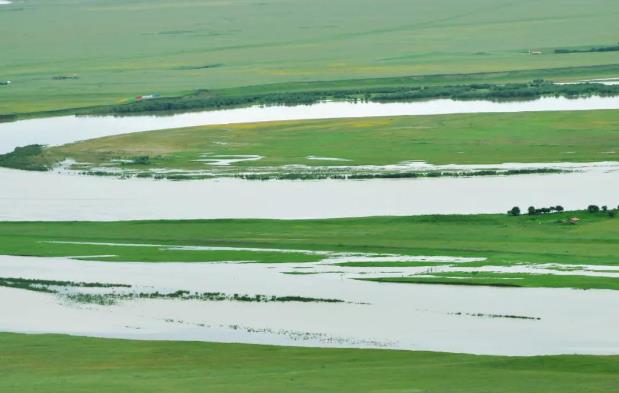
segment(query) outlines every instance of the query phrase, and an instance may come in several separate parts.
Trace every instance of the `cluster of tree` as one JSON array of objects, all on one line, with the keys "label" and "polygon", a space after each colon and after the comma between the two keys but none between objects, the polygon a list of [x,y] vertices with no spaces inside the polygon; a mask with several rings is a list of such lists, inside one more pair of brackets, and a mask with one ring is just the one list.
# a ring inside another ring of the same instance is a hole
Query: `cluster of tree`
[{"label": "cluster of tree", "polygon": [[595,95],[619,95],[619,85],[607,85],[596,83],[590,83],[559,85],[541,80],[536,80],[528,83],[492,84],[483,83],[460,85],[409,87],[389,87],[333,90],[316,90],[306,91],[256,94],[233,96],[224,96],[208,91],[200,91],[195,94],[182,97],[165,97],[155,100],[145,100],[132,103],[92,109],[88,113],[128,113],[195,110],[239,107],[253,105],[289,105],[310,104],[328,100],[364,101],[379,102],[411,101],[428,99],[449,98],[459,100],[479,99],[492,100],[507,100],[532,99],[550,95],[572,97]]},{"label": "cluster of tree", "polygon": [[[590,213],[601,213],[599,212],[606,214],[610,217],[614,217],[616,213],[613,209],[609,209],[607,205],[601,206],[601,207],[597,205],[589,205],[586,210]],[[618,205],[617,210],[619,210],[619,206]]]},{"label": "cluster of tree", "polygon": [[598,52],[606,52],[619,51],[619,43],[616,45],[601,47],[596,47],[580,49],[570,49],[562,48],[556,49],[553,51],[557,54],[581,53]]},{"label": "cluster of tree", "polygon": [[42,158],[43,146],[41,145],[35,144],[22,147],[16,147],[13,152],[0,155],[0,167],[5,167],[17,169],[40,171],[45,171],[48,169],[44,162],[42,162]]},{"label": "cluster of tree", "polygon": [[[527,210],[527,215],[540,215],[554,213],[554,212],[559,213],[564,211],[563,207],[559,205],[555,206],[540,208],[535,208],[534,206],[530,206]],[[508,215],[516,216],[520,216],[522,213],[519,207],[516,206],[508,211]]]}]

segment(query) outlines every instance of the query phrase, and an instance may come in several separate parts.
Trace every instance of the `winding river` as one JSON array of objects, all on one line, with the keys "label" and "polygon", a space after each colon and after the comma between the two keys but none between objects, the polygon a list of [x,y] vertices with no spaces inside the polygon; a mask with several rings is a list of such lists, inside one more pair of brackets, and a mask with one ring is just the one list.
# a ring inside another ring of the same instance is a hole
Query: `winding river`
[{"label": "winding river", "polygon": [[258,106],[225,110],[196,112],[166,115],[110,116],[67,116],[22,120],[0,124],[0,154],[12,151],[15,147],[33,144],[58,145],[91,138],[135,132],[206,125],[273,121],[339,118],[470,113],[600,110],[605,109],[619,109],[619,97],[595,97],[571,99],[560,97],[546,97],[537,100],[510,102],[470,101],[459,101],[444,99],[405,103],[327,102],[310,105],[288,106]]},{"label": "winding river", "polygon": [[[592,203],[613,206],[619,204],[619,167],[611,162],[574,173],[447,178],[301,181],[250,181],[226,179],[180,182],[139,179],[122,180],[111,178],[73,175],[65,173],[40,173],[0,169],[0,183],[9,186],[0,188],[0,220],[108,220],[226,218],[267,218],[286,219],[352,217],[379,215],[462,214],[503,212],[514,206],[553,206],[559,204],[568,209],[581,209]],[[16,146],[34,143],[59,144],[100,136],[140,131],[200,125],[279,120],[464,113],[605,109],[619,109],[619,97],[596,97],[573,99],[551,97],[527,102],[501,102],[437,100],[422,102],[379,104],[371,103],[327,102],[308,106],[276,107],[255,107],[162,116],[100,117],[83,117],[71,116],[25,120],[0,124],[0,151],[10,151]]]}]

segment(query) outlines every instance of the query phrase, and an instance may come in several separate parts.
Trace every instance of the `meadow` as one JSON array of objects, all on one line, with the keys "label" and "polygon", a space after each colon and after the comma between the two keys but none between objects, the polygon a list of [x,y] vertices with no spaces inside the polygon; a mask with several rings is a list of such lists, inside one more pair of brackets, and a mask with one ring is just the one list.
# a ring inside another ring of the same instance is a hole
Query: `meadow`
[{"label": "meadow", "polygon": [[[55,0],[17,0],[0,8],[0,82],[11,81],[11,85],[0,85],[0,114],[27,113],[128,103],[136,96],[158,93],[164,96],[177,96],[205,90],[224,96],[245,95],[268,91],[285,92],[313,89],[412,84],[443,84],[458,81],[530,81],[536,79],[574,80],[617,76],[618,52],[586,52],[586,48],[607,47],[617,44],[616,21],[619,5],[611,0],[593,0],[585,3],[548,0],[533,3],[486,0],[459,1],[455,0],[421,1],[392,0],[379,4],[370,0],[355,0],[302,2],[298,0],[262,1],[238,0],[219,2],[189,0],[181,2],[129,0],[104,2]],[[556,54],[556,49],[570,50],[574,53]],[[540,55],[531,55],[530,50],[541,51]]]},{"label": "meadow", "polygon": [[[457,266],[510,265],[520,263],[539,264],[544,263],[614,265],[618,264],[619,246],[619,220],[601,212],[593,213],[578,211],[535,216],[481,215],[463,215],[359,218],[316,220],[249,220],[128,221],[121,222],[0,222],[0,255],[53,256],[78,256],[85,260],[165,262],[251,261],[268,263],[287,262],[317,262],[325,257],[305,252],[316,251],[467,257],[483,257],[487,261],[462,263]],[[183,249],[173,246],[214,246],[231,248],[205,250]],[[575,225],[561,223],[565,218],[581,217],[581,222]]]},{"label": "meadow", "polygon": [[615,290],[619,289],[619,279],[615,277],[607,277],[576,275],[541,274],[513,273],[475,272],[442,272],[421,276],[372,278],[367,280],[376,282],[393,283],[424,284],[447,285],[482,286],[505,287],[530,287],[593,289],[611,289]]},{"label": "meadow", "polygon": [[327,349],[185,342],[147,341],[128,341],[52,335],[25,335],[0,333],[0,390],[21,393],[44,391],[65,393],[89,391],[103,392],[195,392],[207,390],[211,392],[381,392],[502,393],[543,392],[548,393],[615,392],[619,386],[619,356],[568,356],[508,357],[422,352],[349,349]]},{"label": "meadow", "polygon": [[[83,170],[108,165],[125,171],[142,172],[164,168],[182,171],[201,170],[221,174],[252,170],[259,172],[270,170],[276,173],[299,172],[302,168],[282,168],[287,165],[303,165],[308,167],[335,166],[391,165],[413,160],[425,161],[431,164],[480,164],[613,161],[619,152],[619,111],[599,111],[503,113],[420,116],[273,122],[200,127],[135,133],[94,139],[45,149],[31,148],[0,157],[0,165],[24,169],[47,169],[68,158],[89,163],[75,168]],[[226,156],[260,156],[260,159],[234,162],[226,166],[213,166],[199,160],[210,157],[226,158]]]}]

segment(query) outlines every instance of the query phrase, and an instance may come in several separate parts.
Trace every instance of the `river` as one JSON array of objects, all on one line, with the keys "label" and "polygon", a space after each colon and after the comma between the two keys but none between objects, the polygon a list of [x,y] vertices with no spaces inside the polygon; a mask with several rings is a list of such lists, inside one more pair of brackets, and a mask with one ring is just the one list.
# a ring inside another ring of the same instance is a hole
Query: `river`
[{"label": "river", "polygon": [[0,220],[12,221],[33,220],[121,220],[166,219],[253,218],[270,218],[283,219],[351,217],[387,215],[502,213],[517,205],[524,209],[531,205],[539,207],[561,205],[567,209],[581,209],[591,204],[615,206],[619,203],[619,171],[602,168],[584,173],[544,174],[501,176],[453,177],[405,179],[287,181],[256,181],[237,179],[223,179],[192,181],[180,181],[141,179],[120,180],[116,178],[0,169]]},{"label": "river", "polygon": [[404,103],[326,102],[310,105],[264,107],[260,106],[223,110],[195,112],[165,115],[107,116],[67,116],[22,120],[12,122],[0,123],[0,153],[10,152],[16,147],[32,144],[59,145],[92,138],[135,132],[206,125],[292,120],[413,115],[424,115],[473,113],[598,110],[605,109],[619,109],[619,97],[595,97],[572,99],[561,97],[547,97],[530,101],[502,102],[480,101],[459,101],[444,99]]}]

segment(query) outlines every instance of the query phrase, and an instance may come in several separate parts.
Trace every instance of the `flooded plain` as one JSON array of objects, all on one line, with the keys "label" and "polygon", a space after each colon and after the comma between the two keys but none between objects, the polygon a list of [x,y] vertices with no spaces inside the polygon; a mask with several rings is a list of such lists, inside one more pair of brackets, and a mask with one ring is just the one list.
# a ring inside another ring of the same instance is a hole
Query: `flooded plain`
[{"label": "flooded plain", "polygon": [[607,109],[619,109],[619,97],[603,97],[596,96],[583,98],[546,97],[529,101],[502,102],[482,101],[459,101],[448,99],[443,99],[403,103],[338,102],[326,102],[310,105],[286,106],[256,106],[244,108],[165,115],[109,116],[67,116],[22,120],[0,124],[0,154],[12,151],[15,147],[33,144],[59,145],[92,138],[135,132],[208,125],[291,120],[301,120],[339,118],[470,113],[546,111],[569,111]]},{"label": "flooded plain", "polygon": [[[93,336],[144,339],[194,340],[330,347],[365,347],[460,352],[480,354],[525,355],[574,353],[585,354],[619,353],[619,339],[616,334],[619,314],[607,311],[619,308],[619,296],[614,291],[594,290],[502,288],[371,283],[352,279],[364,276],[364,268],[328,273],[333,267],[319,265],[317,274],[281,274],[308,264],[160,263],[83,262],[64,258],[43,258],[0,256],[0,268],[3,277],[84,282],[115,283],[161,291],[185,290],[341,299],[341,303],[210,301],[144,299],[124,301],[109,305],[73,303],[54,294],[4,287],[0,287],[0,298],[12,300],[0,303],[0,331],[38,333],[62,333]],[[422,268],[380,268],[382,275],[415,271]]]},{"label": "flooded plain", "polygon": [[[124,298],[109,304],[71,301],[71,288],[48,292],[0,285],[0,332],[55,333],[136,339],[191,340],[327,347],[358,347],[440,351],[506,355],[587,354],[619,354],[619,312],[619,293],[607,290],[474,287],[439,285],[392,284],[361,281],[357,278],[398,276],[428,272],[463,271],[467,268],[439,266],[443,264],[485,260],[483,254],[476,258],[387,255],[342,255],[328,254],[318,263],[257,264],[251,263],[135,263],[77,261],[72,259],[0,256],[0,278],[119,284],[115,291],[165,292],[188,291],[223,294],[219,301],[202,299]],[[566,210],[581,209],[591,204],[617,206],[619,191],[619,168],[615,162],[584,164],[548,164],[543,168],[576,170],[568,173],[404,179],[277,181],[252,181],[232,178],[181,182],[166,180],[85,176],[71,173],[35,172],[0,169],[0,221],[37,221],[248,218],[300,219],[395,215],[503,213],[513,206],[563,206]],[[331,102],[307,106],[281,107],[256,107],[163,116],[105,117],[79,117],[71,116],[0,123],[0,154],[26,144],[62,144],[106,135],[189,126],[281,120],[461,113],[619,109],[619,97],[593,97],[580,99],[546,98],[534,101],[505,103],[443,100],[390,104]],[[437,266],[368,268],[333,266],[344,261],[437,262]],[[205,164],[225,167],[236,162],[261,159],[258,155],[228,157],[205,155],[200,158]],[[615,267],[581,267],[582,272],[564,267],[552,274],[619,275]],[[509,271],[545,273],[558,267],[519,267]],[[230,300],[234,296],[266,296],[273,301],[248,301]],[[276,301],[284,296],[338,301]],[[428,170],[428,164],[411,161],[400,165]],[[308,156],[314,161],[344,161],[337,157]],[[81,288],[89,296],[111,288]],[[502,268],[484,266],[478,271],[496,271]],[[464,170],[457,166],[443,166],[440,170]]]},{"label": "flooded plain", "polygon": [[0,169],[0,220],[9,221],[125,220],[172,219],[255,218],[289,219],[353,217],[397,215],[502,213],[514,206],[525,208],[532,205],[539,207],[562,205],[566,209],[582,209],[591,204],[617,206],[619,191],[619,171],[598,168],[584,173],[539,174],[504,176],[451,177],[403,179],[288,181],[283,180],[259,181],[236,179],[220,179],[193,181],[179,181],[143,179],[128,179]]}]

